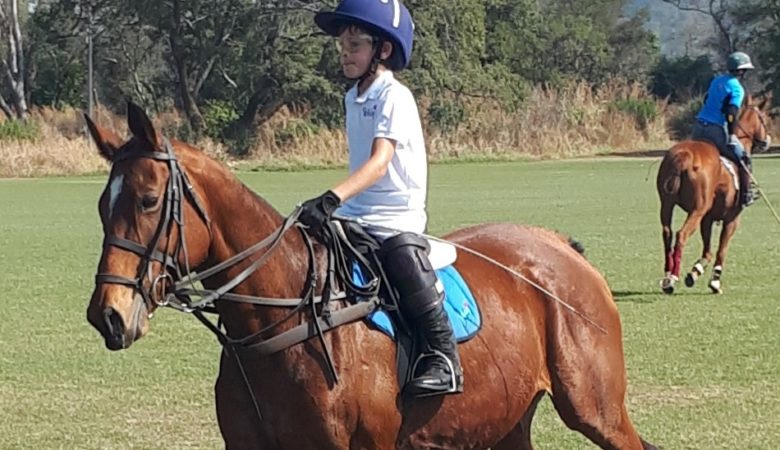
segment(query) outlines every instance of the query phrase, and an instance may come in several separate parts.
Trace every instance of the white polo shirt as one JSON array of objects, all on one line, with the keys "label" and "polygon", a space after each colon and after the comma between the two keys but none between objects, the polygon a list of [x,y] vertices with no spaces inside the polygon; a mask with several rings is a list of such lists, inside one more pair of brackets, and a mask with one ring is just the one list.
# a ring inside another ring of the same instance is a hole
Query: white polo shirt
[{"label": "white polo shirt", "polygon": [[[387,138],[396,141],[395,151],[386,173],[382,178],[359,194],[347,200],[338,210],[339,214],[360,218],[369,223],[404,231],[420,233],[424,231],[427,223],[426,205],[427,185],[427,157],[419,113],[413,96],[408,88],[395,79],[391,71],[384,71],[361,96],[357,96],[357,84],[347,92],[345,98],[347,135],[349,151],[349,169],[352,174],[365,164],[370,158],[372,145],[375,138]],[[378,231],[371,234],[386,237],[395,233]]]}]

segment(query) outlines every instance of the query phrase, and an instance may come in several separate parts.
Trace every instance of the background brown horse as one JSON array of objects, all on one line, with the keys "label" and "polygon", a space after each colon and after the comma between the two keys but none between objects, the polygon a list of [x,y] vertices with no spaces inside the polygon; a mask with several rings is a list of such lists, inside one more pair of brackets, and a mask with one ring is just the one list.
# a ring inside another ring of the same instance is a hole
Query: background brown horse
[{"label": "background brown horse", "polygon": [[[265,357],[223,351],[216,392],[218,422],[228,449],[379,449],[408,448],[531,449],[531,423],[538,401],[548,393],[563,421],[604,449],[654,449],[639,438],[625,407],[626,381],[619,313],[604,278],[559,235],[543,229],[504,224],[474,226],[451,234],[446,238],[484,254],[527,276],[598,324],[593,326],[521,279],[472,254],[460,252],[456,265],[480,302],[484,326],[477,336],[461,346],[466,382],[464,394],[412,400],[401,398],[396,375],[394,342],[360,322],[341,327],[325,334],[341,380],[335,385],[325,370],[323,348],[315,339]],[[226,168],[183,142],[171,143],[178,167],[166,157],[168,149],[143,111],[130,104],[127,121],[134,137],[127,143],[88,120],[89,127],[101,153],[113,163],[108,185],[99,200],[99,212],[106,236],[96,284],[87,312],[88,321],[102,334],[109,349],[127,348],[149,330],[149,318],[166,286],[157,275],[163,273],[163,258],[185,238],[188,252],[178,254],[178,263],[199,270],[211,267],[272,234],[283,223],[283,216],[239,182]],[[306,281],[307,254],[301,234],[294,230],[284,234],[280,244],[262,267],[233,292],[279,298],[299,297]],[[286,309],[219,300],[216,305],[229,337],[245,337],[285,316]],[[172,226],[164,233],[171,172],[181,169],[188,177],[181,221],[184,227]],[[246,266],[239,264],[204,281],[206,288],[219,287]],[[242,375],[243,370],[252,389],[250,393]],[[159,254],[143,250],[154,245]],[[287,322],[277,332],[293,327]],[[118,243],[134,241],[139,247]],[[297,318],[312,319],[307,312]]]},{"label": "background brown horse", "polygon": [[[685,140],[672,147],[663,158],[657,176],[657,189],[660,199],[660,217],[663,233],[665,264],[665,275],[661,282],[662,290],[668,294],[672,294],[680,273],[682,252],[688,240],[698,226],[701,231],[703,246],[702,255],[685,278],[686,286],[692,287],[698,277],[702,275],[712,258],[711,241],[713,222],[723,221],[715,264],[709,286],[714,293],[721,293],[721,276],[729,243],[738,226],[742,209],[734,178],[721,160],[719,150],[709,142]],[[767,97],[757,106],[752,104],[750,97],[742,109],[736,134],[749,154],[758,146],[766,146],[768,138],[765,115],[771,103],[771,97]],[[689,213],[675,238],[674,248],[672,245],[672,218],[675,205]],[[734,177],[739,167],[734,166]]]}]

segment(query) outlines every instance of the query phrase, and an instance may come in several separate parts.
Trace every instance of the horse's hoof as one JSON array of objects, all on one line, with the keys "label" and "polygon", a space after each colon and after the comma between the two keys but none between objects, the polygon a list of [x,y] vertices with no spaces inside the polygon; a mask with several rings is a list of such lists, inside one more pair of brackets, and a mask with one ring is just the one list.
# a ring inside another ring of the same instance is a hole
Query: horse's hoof
[{"label": "horse's hoof", "polygon": [[720,280],[713,280],[709,283],[709,287],[714,294],[722,294],[723,292],[721,288],[721,285]]},{"label": "horse's hoof", "polygon": [[696,279],[693,274],[694,273],[688,273],[685,279],[685,283],[686,287],[690,287],[689,288],[694,286]]},{"label": "horse's hoof", "polygon": [[672,294],[674,291],[674,286],[678,279],[676,275],[668,275],[662,279],[660,284],[661,284],[662,291],[666,294]]}]

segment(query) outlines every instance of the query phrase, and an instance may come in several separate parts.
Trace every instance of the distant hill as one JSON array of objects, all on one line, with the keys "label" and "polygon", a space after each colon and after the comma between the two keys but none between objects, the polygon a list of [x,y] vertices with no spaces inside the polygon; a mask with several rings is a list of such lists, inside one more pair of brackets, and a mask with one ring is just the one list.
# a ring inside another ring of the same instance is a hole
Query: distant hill
[{"label": "distant hill", "polygon": [[648,28],[659,36],[662,54],[673,57],[688,55],[694,57],[712,52],[706,44],[715,37],[714,24],[704,15],[699,13],[680,11],[675,7],[659,0],[631,0],[624,11],[627,15],[631,16],[641,9],[647,9],[650,14]]}]

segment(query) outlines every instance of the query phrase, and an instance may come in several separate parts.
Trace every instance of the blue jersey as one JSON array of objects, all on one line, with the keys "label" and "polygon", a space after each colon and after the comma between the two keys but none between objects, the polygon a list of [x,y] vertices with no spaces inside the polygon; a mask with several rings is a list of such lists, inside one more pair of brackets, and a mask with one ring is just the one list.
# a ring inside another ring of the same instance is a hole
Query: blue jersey
[{"label": "blue jersey", "polygon": [[697,119],[710,123],[725,126],[727,122],[725,113],[728,105],[733,105],[740,108],[745,97],[745,93],[744,89],[737,78],[730,74],[726,74],[714,78],[709,87],[705,102],[701,110],[697,116]]}]

